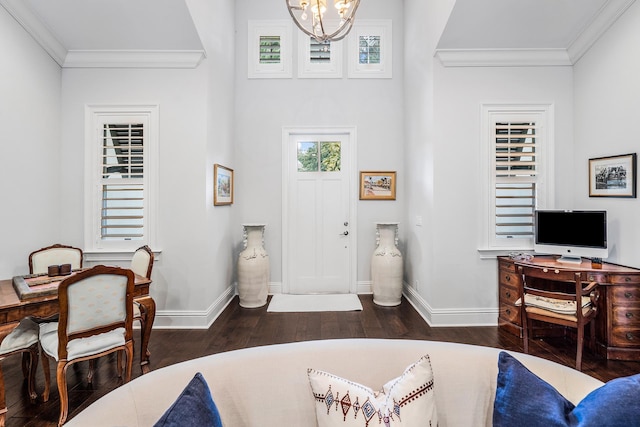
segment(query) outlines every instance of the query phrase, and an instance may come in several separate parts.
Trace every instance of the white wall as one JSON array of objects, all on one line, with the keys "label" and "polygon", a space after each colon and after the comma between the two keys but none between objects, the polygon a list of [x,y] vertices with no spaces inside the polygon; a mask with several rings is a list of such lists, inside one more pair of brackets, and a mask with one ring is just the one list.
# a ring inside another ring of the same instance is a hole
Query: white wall
[{"label": "white wall", "polygon": [[23,29],[4,8],[0,6],[0,48],[3,58],[0,62],[0,128],[2,132],[0,139],[0,198],[2,202],[0,213],[0,277],[5,278],[28,273],[28,255],[32,251],[55,242],[74,243],[61,230],[61,220],[57,213],[62,202],[61,195],[65,192],[59,185],[60,153],[58,143],[60,136],[60,67]]},{"label": "white wall", "polygon": [[207,51],[207,58],[195,69],[64,69],[62,83],[62,106],[63,124],[61,148],[65,153],[61,183],[68,193],[61,211],[65,223],[64,234],[79,242],[83,242],[83,212],[78,207],[83,205],[84,107],[88,104],[158,104],[160,117],[158,248],[162,253],[154,269],[151,293],[158,306],[157,327],[206,326],[223,306],[231,295],[232,252],[233,248],[229,228],[234,207],[223,209],[213,207],[213,163],[233,163],[233,122],[230,107],[233,103],[233,2],[229,0],[212,3],[201,0],[191,0],[189,6]]},{"label": "white wall", "polygon": [[[572,171],[573,132],[572,111],[573,96],[571,67],[443,67],[439,61],[422,53],[419,63],[425,71],[412,69],[407,72],[405,111],[412,112],[412,116],[407,115],[407,129],[406,166],[411,178],[406,222],[410,225],[410,246],[407,251],[408,285],[407,291],[425,317],[434,325],[463,324],[495,324],[497,317],[497,265],[495,260],[481,260],[478,251],[483,230],[482,215],[483,173],[480,169],[480,142],[481,129],[480,112],[482,103],[553,104],[555,111],[555,144],[556,206],[572,206],[574,175]],[[408,17],[426,16],[443,17],[449,12],[446,8],[428,10],[416,2],[405,2],[408,32],[416,31],[421,22]],[[423,35],[435,46],[437,34],[429,34],[423,29]],[[411,53],[406,58],[408,70],[415,56]],[[433,26],[441,28],[445,23],[440,18]],[[423,226],[417,226],[416,216],[422,216]],[[416,13],[421,7],[425,9],[423,13]]]},{"label": "white wall", "polygon": [[592,158],[633,153],[638,153],[640,147],[637,127],[640,108],[640,56],[640,3],[634,2],[625,13],[581,59],[574,67],[575,78],[575,139],[576,151],[574,166],[577,177],[573,189],[576,199],[576,207],[588,209],[603,209],[608,211],[609,233],[608,243],[614,247],[609,254],[609,261],[640,268],[640,203],[637,198],[588,198],[588,159]]},{"label": "white wall", "polygon": [[[236,3],[236,163],[232,166],[236,174],[236,200],[239,210],[235,231],[239,242],[241,237],[240,224],[244,222],[263,222],[268,224],[265,233],[265,246],[271,258],[271,283],[276,284],[282,281],[282,193],[282,126],[353,126],[357,128],[358,170],[397,170],[399,186],[396,201],[358,201],[358,262],[357,281],[370,282],[370,259],[375,246],[375,220],[400,221],[406,198],[402,183],[408,178],[403,169],[403,80],[402,7],[400,3],[381,0],[363,0],[358,10],[357,19],[391,19],[393,27],[393,79],[347,79],[346,60],[342,79],[297,79],[297,52],[294,48],[293,79],[247,79],[247,20],[291,20],[282,0],[249,0]],[[303,34],[294,26],[293,46],[297,47],[297,36]],[[353,171],[354,186],[358,185],[358,171]]]}]

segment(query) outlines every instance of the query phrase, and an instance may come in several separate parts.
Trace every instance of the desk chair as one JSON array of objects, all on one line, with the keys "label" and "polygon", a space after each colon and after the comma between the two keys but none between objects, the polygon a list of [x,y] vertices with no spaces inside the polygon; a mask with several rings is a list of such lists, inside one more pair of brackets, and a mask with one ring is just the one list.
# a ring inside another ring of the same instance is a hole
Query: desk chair
[{"label": "desk chair", "polygon": [[126,368],[124,382],[128,382],[131,378],[133,356],[132,311],[135,276],[131,270],[100,265],[71,276],[61,282],[58,289],[60,312],[59,322],[41,323],[39,334],[45,378],[44,402],[48,401],[50,390],[49,365],[49,356],[57,361],[57,382],[60,398],[60,409],[59,426],[65,422],[68,415],[68,396],[66,380],[67,367],[77,362],[94,359],[113,352],[118,352],[117,367],[118,377],[122,376],[122,352],[126,353]]},{"label": "desk chair", "polygon": [[54,244],[54,245],[36,250],[29,255],[29,266],[30,274],[40,274],[48,272],[48,266],[52,265],[71,264],[72,270],[74,270],[82,268],[83,260],[83,253],[82,249],[77,248],[70,246],[58,244]]},{"label": "desk chair", "polygon": [[[577,333],[576,370],[581,370],[585,326],[589,323],[591,345],[595,345],[595,323],[591,323],[597,315],[597,303],[599,293],[596,282],[582,282],[581,273],[574,270],[548,267],[538,267],[520,264],[516,264],[519,272],[522,276],[518,302],[521,306],[524,343],[524,352],[528,354],[528,343],[533,320],[575,328]],[[561,283],[567,288],[560,291],[552,290],[543,284],[548,282]]]},{"label": "desk chair", "polygon": [[[23,373],[28,382],[28,391],[31,402],[34,403],[37,396],[35,389],[35,378],[38,359],[38,326],[35,322],[28,318],[23,318],[16,327],[16,323],[0,326],[0,362],[9,356],[19,354],[23,355]],[[4,426],[7,411],[4,380],[0,366],[0,426]]]}]

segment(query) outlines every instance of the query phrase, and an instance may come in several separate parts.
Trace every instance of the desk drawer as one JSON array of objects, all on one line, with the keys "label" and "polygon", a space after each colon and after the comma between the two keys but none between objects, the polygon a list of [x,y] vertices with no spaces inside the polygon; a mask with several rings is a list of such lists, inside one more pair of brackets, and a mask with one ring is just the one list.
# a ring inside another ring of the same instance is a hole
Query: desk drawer
[{"label": "desk drawer", "polygon": [[609,291],[612,298],[611,301],[614,306],[616,305],[637,304],[640,302],[640,287],[636,286],[612,286]]},{"label": "desk drawer", "polygon": [[612,274],[609,277],[611,285],[612,284],[640,284],[640,275],[628,275]]},{"label": "desk drawer", "polygon": [[618,326],[635,327],[640,327],[640,307],[636,306],[614,306],[612,313],[613,315],[611,320],[614,327]]},{"label": "desk drawer", "polygon": [[640,327],[635,327],[631,328],[627,327],[613,327],[612,329],[610,346],[617,347],[640,347]]},{"label": "desk drawer", "polygon": [[521,325],[521,320],[520,311],[519,307],[508,304],[501,303],[500,305],[499,316],[501,319],[506,321],[517,325]]},{"label": "desk drawer", "polygon": [[508,286],[500,286],[500,303],[504,303],[514,305],[518,298],[518,292],[515,288]]},{"label": "desk drawer", "polygon": [[515,273],[503,270],[499,270],[499,282],[500,286],[508,286],[517,289],[519,286],[521,279],[520,275]]},{"label": "desk drawer", "polygon": [[515,263],[512,261],[508,261],[502,260],[500,259],[498,263],[500,271],[501,270],[503,270],[515,273],[516,271]]}]

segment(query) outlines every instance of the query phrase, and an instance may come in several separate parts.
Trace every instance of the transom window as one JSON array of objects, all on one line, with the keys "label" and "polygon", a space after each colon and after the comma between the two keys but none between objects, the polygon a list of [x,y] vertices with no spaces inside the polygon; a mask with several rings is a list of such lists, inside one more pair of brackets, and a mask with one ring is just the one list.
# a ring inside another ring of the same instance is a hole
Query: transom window
[{"label": "transom window", "polygon": [[298,167],[298,172],[331,172],[340,171],[341,163],[341,142],[319,141],[302,141],[298,143],[297,153]]}]

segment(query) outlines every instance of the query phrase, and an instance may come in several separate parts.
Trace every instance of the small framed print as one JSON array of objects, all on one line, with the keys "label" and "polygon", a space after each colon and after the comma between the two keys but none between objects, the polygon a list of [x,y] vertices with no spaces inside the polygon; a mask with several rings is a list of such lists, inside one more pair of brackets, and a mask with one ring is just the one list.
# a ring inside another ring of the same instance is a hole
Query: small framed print
[{"label": "small framed print", "polygon": [[292,23],[289,21],[262,21],[250,20],[248,23],[248,78],[292,78]]},{"label": "small framed print", "polygon": [[605,197],[636,198],[636,153],[622,155],[589,159],[589,197]]},{"label": "small framed print", "polygon": [[[316,39],[299,31],[297,35],[298,41],[298,78],[342,78],[343,56],[343,50],[342,48],[344,41],[329,41],[319,42]],[[332,25],[329,21],[326,25]]]},{"label": "small framed print", "polygon": [[360,171],[360,200],[396,200],[396,171]]},{"label": "small framed print", "polygon": [[353,27],[348,37],[349,44],[348,49],[348,78],[392,78],[392,24],[391,20],[361,20],[355,22]]},{"label": "small framed print", "polygon": [[225,205],[229,205],[233,203],[234,191],[234,170],[218,164],[214,164],[214,206]]}]

